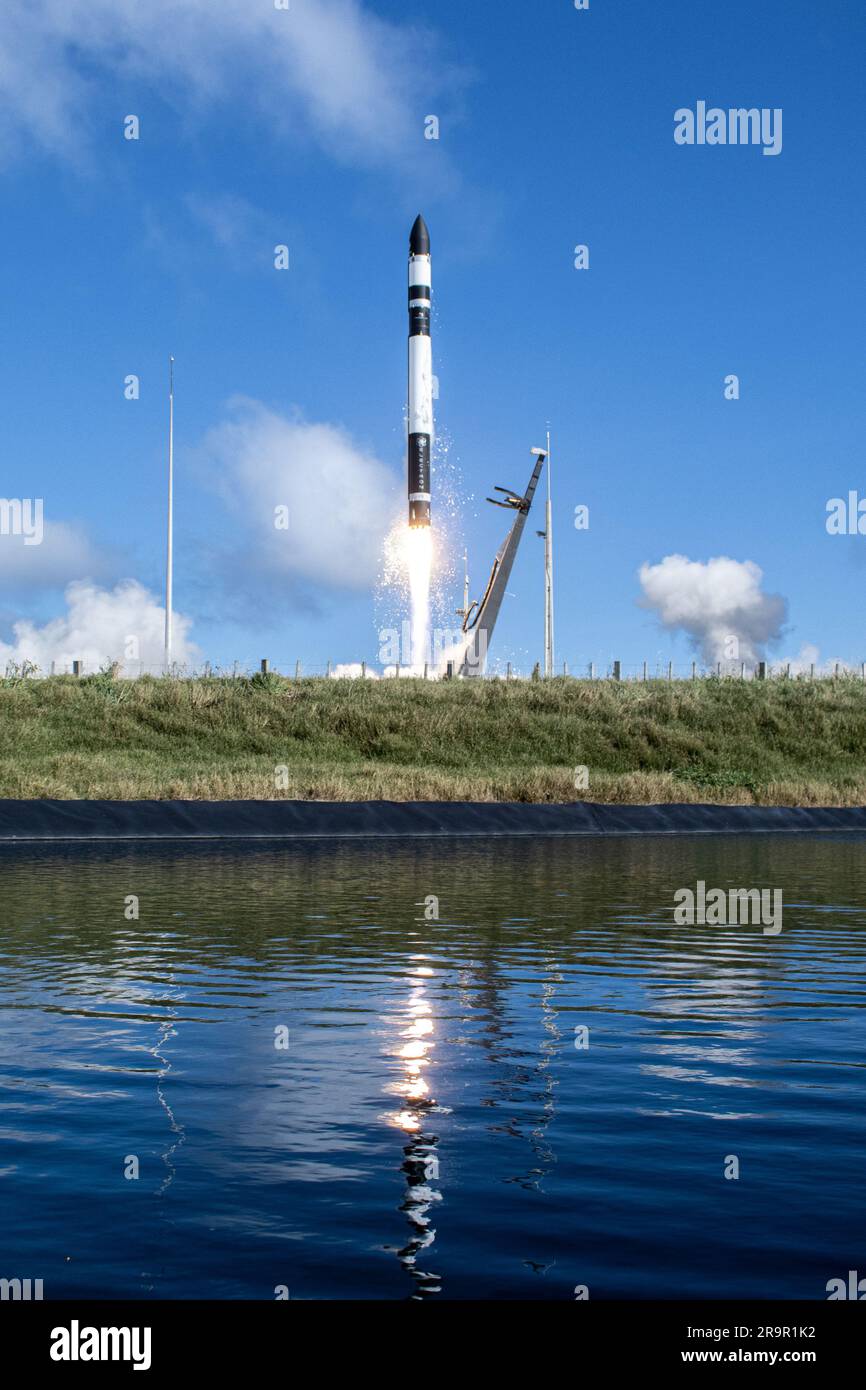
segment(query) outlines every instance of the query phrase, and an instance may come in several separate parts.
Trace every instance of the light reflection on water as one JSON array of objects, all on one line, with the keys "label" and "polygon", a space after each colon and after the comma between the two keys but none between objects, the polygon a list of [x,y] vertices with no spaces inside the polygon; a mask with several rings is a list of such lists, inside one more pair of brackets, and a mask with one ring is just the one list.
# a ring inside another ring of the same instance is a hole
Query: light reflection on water
[{"label": "light reflection on water", "polygon": [[[271,1297],[281,1284],[296,1298],[569,1298],[584,1283],[593,1297],[820,1297],[827,1281],[863,1264],[864,1056],[863,976],[866,869],[858,837],[789,837],[325,844],[278,848],[0,849],[0,1277],[43,1277],[47,1296]],[[758,928],[674,925],[673,892],[700,879],[718,886],[781,886],[786,907],[782,935],[767,939]],[[440,920],[418,920],[417,903],[431,893],[440,899]],[[740,1181],[723,1180],[724,1158],[739,1155]],[[126,921],[123,904],[132,892],[140,899],[140,920]],[[590,1048],[575,1048],[576,1028],[589,1027]],[[138,1157],[140,1178],[123,1177],[128,1157]],[[274,1044],[279,1028],[289,1029],[289,1047]]]}]

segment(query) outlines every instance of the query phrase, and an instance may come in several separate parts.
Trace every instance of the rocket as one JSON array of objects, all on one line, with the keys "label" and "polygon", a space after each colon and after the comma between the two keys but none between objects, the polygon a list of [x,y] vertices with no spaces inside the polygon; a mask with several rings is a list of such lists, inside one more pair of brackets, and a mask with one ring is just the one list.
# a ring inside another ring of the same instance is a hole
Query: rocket
[{"label": "rocket", "polygon": [[407,477],[410,527],[430,527],[430,462],[433,427],[432,354],[430,333],[431,265],[429,232],[423,218],[419,213],[411,230],[408,269],[409,336],[408,341],[408,460]]}]

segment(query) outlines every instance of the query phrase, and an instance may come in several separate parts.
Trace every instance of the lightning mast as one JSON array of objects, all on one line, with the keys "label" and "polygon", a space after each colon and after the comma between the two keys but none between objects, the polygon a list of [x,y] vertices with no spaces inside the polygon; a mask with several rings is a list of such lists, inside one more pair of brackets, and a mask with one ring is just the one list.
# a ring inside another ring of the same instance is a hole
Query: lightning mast
[{"label": "lightning mast", "polygon": [[545,644],[544,665],[545,677],[551,677],[554,673],[554,619],[553,596],[553,551],[552,528],[551,479],[550,446],[550,433],[548,429],[547,434],[547,488],[545,534]]},{"label": "lightning mast", "polygon": [[173,409],[174,405],[173,392],[173,374],[174,358],[170,355],[169,408],[168,496],[167,503],[167,550],[166,573],[165,622],[165,664],[166,672],[170,672],[172,648],[172,601],[173,579]]}]

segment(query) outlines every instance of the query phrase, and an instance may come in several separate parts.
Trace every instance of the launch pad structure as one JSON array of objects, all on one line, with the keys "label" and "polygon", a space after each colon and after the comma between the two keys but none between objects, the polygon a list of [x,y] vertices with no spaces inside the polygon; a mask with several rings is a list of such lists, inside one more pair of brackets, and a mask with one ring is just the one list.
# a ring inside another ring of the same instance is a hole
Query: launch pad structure
[{"label": "launch pad structure", "polygon": [[458,671],[460,677],[476,677],[484,674],[487,654],[513,565],[543,466],[547,458],[547,450],[534,448],[535,464],[524,493],[520,494],[513,490],[496,486],[494,490],[503,493],[503,499],[486,498],[489,503],[515,511],[517,515],[505,539],[497,552],[484,594],[480,600],[469,605],[463,620],[463,632],[467,639]]}]

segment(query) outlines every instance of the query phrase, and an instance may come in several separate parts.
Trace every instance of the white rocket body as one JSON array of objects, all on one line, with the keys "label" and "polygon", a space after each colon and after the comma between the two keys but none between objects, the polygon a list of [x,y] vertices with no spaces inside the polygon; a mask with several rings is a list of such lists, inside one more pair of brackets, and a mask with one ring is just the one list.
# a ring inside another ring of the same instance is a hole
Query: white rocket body
[{"label": "white rocket body", "polygon": [[408,270],[409,296],[407,482],[410,526],[429,526],[431,496],[430,465],[433,436],[433,394],[432,349],[430,333],[430,309],[432,288],[429,237],[423,218],[419,215],[412,229]]}]

